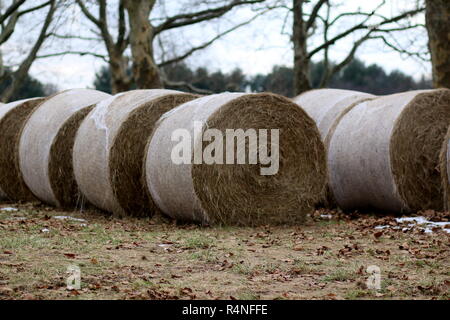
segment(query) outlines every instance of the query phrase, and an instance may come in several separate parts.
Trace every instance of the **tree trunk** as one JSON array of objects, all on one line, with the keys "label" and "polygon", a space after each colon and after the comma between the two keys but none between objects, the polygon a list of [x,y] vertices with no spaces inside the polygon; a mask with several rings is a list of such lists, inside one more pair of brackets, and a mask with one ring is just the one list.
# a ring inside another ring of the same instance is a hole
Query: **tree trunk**
[{"label": "tree trunk", "polygon": [[131,90],[131,81],[130,77],[128,73],[128,59],[121,53],[113,54],[115,53],[109,55],[109,64],[111,76],[111,85],[112,93],[115,94]]},{"label": "tree trunk", "polygon": [[53,17],[56,10],[56,0],[51,0],[49,3],[49,10],[40,32],[39,36],[28,55],[16,71],[11,74],[12,79],[11,83],[1,94],[1,100],[4,102],[8,102],[20,88],[28,74],[30,69],[36,58],[38,52],[46,39],[48,35],[47,32],[52,22]]},{"label": "tree trunk", "polygon": [[3,77],[5,72],[3,61],[3,55],[1,49],[0,52],[0,81]]},{"label": "tree trunk", "polygon": [[305,28],[305,22],[303,18],[303,0],[293,0],[293,14],[294,12],[293,31],[294,57],[294,92],[296,96],[311,89],[309,73],[310,64],[307,51],[307,34]]},{"label": "tree trunk", "polygon": [[158,67],[155,62],[154,57],[153,45],[154,31],[153,27],[150,23],[149,18],[150,14],[156,0],[125,0],[124,4],[128,12],[130,28],[130,39],[133,62],[133,67],[134,77],[136,84],[139,89],[143,89],[162,88],[163,86]]},{"label": "tree trunk", "polygon": [[429,47],[431,55],[433,72],[433,83],[436,88],[445,87],[450,88],[450,0],[426,0],[426,22],[429,38]]}]

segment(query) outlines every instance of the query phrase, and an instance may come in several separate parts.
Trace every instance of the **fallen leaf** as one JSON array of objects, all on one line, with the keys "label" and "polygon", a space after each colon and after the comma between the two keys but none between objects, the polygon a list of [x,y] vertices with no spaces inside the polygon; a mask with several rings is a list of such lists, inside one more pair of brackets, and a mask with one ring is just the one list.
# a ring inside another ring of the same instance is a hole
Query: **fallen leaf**
[{"label": "fallen leaf", "polygon": [[70,295],[75,296],[79,296],[80,294],[80,292],[76,290],[71,290],[70,293]]},{"label": "fallen leaf", "polygon": [[357,274],[361,275],[364,274],[364,270],[365,270],[364,266],[360,266],[359,270],[358,268]]},{"label": "fallen leaf", "polygon": [[120,292],[120,289],[116,286],[114,286],[110,288],[113,289],[111,290],[118,292]]},{"label": "fallen leaf", "polygon": [[383,232],[381,231],[374,233],[374,237],[377,239],[381,237],[383,234]]},{"label": "fallen leaf", "polygon": [[184,288],[180,290],[181,295],[182,294],[189,295],[193,293],[193,290],[190,288]]},{"label": "fallen leaf", "polygon": [[13,293],[15,291],[11,288],[7,287],[0,287],[0,294],[5,295],[9,295]]}]

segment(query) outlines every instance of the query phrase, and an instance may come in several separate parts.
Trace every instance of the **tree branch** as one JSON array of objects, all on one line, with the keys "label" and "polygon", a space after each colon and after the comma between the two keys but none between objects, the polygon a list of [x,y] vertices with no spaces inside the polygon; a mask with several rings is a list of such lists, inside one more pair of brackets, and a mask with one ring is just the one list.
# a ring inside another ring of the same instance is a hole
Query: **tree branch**
[{"label": "tree branch", "polygon": [[0,16],[0,25],[4,23],[10,16],[17,12],[17,10],[21,5],[25,3],[26,0],[16,0],[11,4],[5,12],[5,13]]},{"label": "tree branch", "polygon": [[104,61],[108,63],[110,63],[109,62],[108,58],[104,55],[99,54],[91,52],[79,51],[66,51],[62,52],[54,53],[42,55],[35,57],[38,59],[43,59],[55,57],[59,56],[72,55],[87,56],[91,56],[102,59]]},{"label": "tree branch", "polygon": [[10,85],[3,91],[2,96],[2,101],[8,100],[12,97],[28,73],[30,68],[35,60],[38,52],[42,46],[47,37],[47,31],[50,26],[52,22],[53,17],[56,10],[56,0],[50,0],[50,7],[40,33],[29,54],[21,64],[17,71],[12,74],[12,81]]},{"label": "tree branch", "polygon": [[158,65],[160,68],[171,64],[179,62],[185,59],[190,56],[197,51],[204,49],[209,46],[211,45],[217,40],[238,29],[252,22],[262,15],[268,11],[264,11],[257,14],[253,17],[252,18],[233,27],[219,34],[213,38],[206,42],[201,45],[191,48],[190,50],[183,54],[177,57],[162,62]]},{"label": "tree branch", "polygon": [[308,54],[308,58],[310,58],[325,48],[333,44],[337,41],[341,39],[358,30],[371,29],[369,30],[378,31],[379,27],[384,25],[399,21],[407,17],[412,16],[424,11],[424,8],[419,8],[419,9],[408,11],[402,14],[392,18],[387,19],[381,22],[376,25],[367,25],[363,22],[352,27],[338,35],[314,49]]},{"label": "tree branch", "polygon": [[370,12],[363,12],[359,11],[353,12],[346,12],[342,13],[337,16],[330,22],[330,26],[334,25],[338,20],[344,17],[349,16],[355,16],[359,15],[364,16],[367,18],[363,21],[366,22],[371,17],[377,17],[381,18],[385,20],[387,19],[386,17],[378,14],[377,12],[380,8],[384,6],[386,2],[387,1],[383,0],[381,3]]},{"label": "tree branch", "polygon": [[26,14],[39,10],[51,4],[51,1],[48,1],[38,6],[33,7],[19,12],[19,17]]},{"label": "tree branch", "polygon": [[203,89],[198,88],[191,84],[187,82],[176,82],[168,80],[163,77],[163,79],[162,79],[165,86],[168,86],[176,88],[186,88],[195,93],[209,95],[215,93],[209,90]]},{"label": "tree branch", "polygon": [[244,5],[260,3],[266,0],[233,0],[229,4],[224,6],[211,9],[208,9],[192,13],[175,15],[166,19],[167,20],[155,27],[154,32],[155,36],[163,31],[175,28],[182,27],[217,18],[222,16],[237,6]]},{"label": "tree branch", "polygon": [[123,0],[120,0],[119,5],[118,11],[119,13],[119,25],[118,36],[116,46],[119,48],[123,48],[122,50],[123,52],[128,44],[128,40],[126,36],[126,27],[125,8],[123,2]]},{"label": "tree branch", "polygon": [[390,48],[399,53],[414,57],[416,57],[421,60],[427,62],[431,61],[430,60],[430,59],[423,56],[427,54],[426,53],[420,52],[412,52],[401,48],[397,45],[395,45],[389,42],[384,35],[379,35],[371,37],[371,39],[379,39],[383,41],[385,45],[386,45]]},{"label": "tree branch", "polygon": [[353,60],[356,53],[360,46],[366,41],[372,38],[369,36],[371,35],[373,31],[369,31],[366,35],[362,37],[357,41],[354,44],[352,48],[346,57],[338,64],[334,66],[331,70],[330,74],[330,78],[335,74],[339,72]]},{"label": "tree branch", "polygon": [[93,23],[100,29],[102,28],[100,20],[99,20],[93,15],[91,13],[87,8],[84,3],[83,0],[76,0],[76,1],[84,15]]},{"label": "tree branch", "polygon": [[70,39],[76,39],[88,41],[100,41],[103,39],[90,37],[86,37],[71,35],[61,35],[54,33],[50,33],[49,32],[48,37],[52,37],[65,40]]},{"label": "tree branch", "polygon": [[16,25],[19,18],[18,14],[17,12],[12,15],[11,16],[6,25],[2,30],[1,34],[0,35],[0,44],[2,44],[6,42],[12,35],[14,31]]},{"label": "tree branch", "polygon": [[314,7],[306,23],[305,30],[308,31],[313,25],[316,19],[318,14],[324,3],[328,1],[329,0],[319,0]]}]

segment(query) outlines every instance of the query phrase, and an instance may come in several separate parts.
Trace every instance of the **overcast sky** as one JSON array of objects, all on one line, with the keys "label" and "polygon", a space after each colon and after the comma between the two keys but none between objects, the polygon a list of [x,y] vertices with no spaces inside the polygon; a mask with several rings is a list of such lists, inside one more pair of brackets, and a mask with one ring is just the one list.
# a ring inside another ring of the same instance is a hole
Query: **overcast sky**
[{"label": "overcast sky", "polygon": [[[186,62],[193,67],[206,67],[212,71],[220,70],[227,72],[239,67],[248,75],[270,72],[274,65],[292,66],[292,46],[289,40],[291,21],[285,9],[279,9],[268,13],[246,26],[226,36],[208,48],[190,57]],[[31,74],[45,83],[54,83],[61,89],[92,86],[95,74],[106,62],[87,56],[83,57],[69,55],[36,61],[31,70]],[[182,52],[192,45],[201,43],[233,25],[246,20],[253,16],[254,12],[247,8],[238,8],[223,19],[211,23],[180,29],[175,32],[163,33],[163,42],[170,45],[178,52]],[[376,63],[388,71],[398,69],[418,79],[423,75],[430,77],[430,64],[394,52],[379,41],[374,41],[363,45],[356,56],[368,64]],[[92,36],[90,23],[75,9],[68,11],[59,26],[57,30],[67,34],[77,34]],[[85,50],[100,52],[104,51],[102,43],[75,41],[62,43],[55,40],[46,44],[43,53],[51,53],[62,49]],[[2,49],[7,62],[12,63],[20,58],[20,50],[26,51],[26,37],[18,32]],[[423,48],[426,44],[426,33],[424,29],[401,34],[399,41],[409,49]],[[355,11],[359,6],[363,10],[370,10],[379,1],[346,0],[344,4],[335,10],[334,14],[345,11]],[[390,0],[380,13],[389,16],[394,15],[410,6],[413,1],[401,0]],[[332,60],[343,59],[356,36],[352,36],[334,46],[330,56]],[[164,9],[169,13],[182,11],[182,1],[173,1],[166,5]],[[28,22],[33,20],[29,18],[19,26],[29,32],[30,42],[36,28]],[[338,32],[356,21],[352,18],[343,21],[334,32]],[[312,48],[322,40],[319,34],[310,43]],[[416,17],[416,22],[423,23],[424,16]],[[283,22],[287,16],[286,27],[283,34]],[[163,13],[156,11],[155,17]],[[320,60],[322,56],[317,56],[314,60]],[[408,44],[413,41],[413,45]]]}]

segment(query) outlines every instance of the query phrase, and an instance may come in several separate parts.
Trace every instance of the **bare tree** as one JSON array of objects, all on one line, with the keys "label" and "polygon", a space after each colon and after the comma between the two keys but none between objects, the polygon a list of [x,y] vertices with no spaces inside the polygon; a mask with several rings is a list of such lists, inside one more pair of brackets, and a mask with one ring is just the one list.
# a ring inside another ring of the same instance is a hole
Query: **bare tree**
[{"label": "bare tree", "polygon": [[24,8],[25,1],[21,0],[13,0],[5,10],[0,13],[0,23],[1,27],[0,38],[0,45],[6,43],[10,38],[16,29],[16,26],[20,18],[28,14],[49,7],[44,21],[42,25],[38,36],[28,54],[15,71],[6,73],[1,58],[0,61],[0,71],[0,82],[5,81],[8,77],[11,79],[10,83],[4,91],[0,95],[2,101],[6,102],[20,89],[20,85],[27,76],[30,69],[34,61],[36,60],[38,52],[41,48],[48,35],[48,31],[57,7],[57,3],[56,0],[51,0],[32,7]]},{"label": "bare tree", "polygon": [[[79,7],[84,17],[96,27],[91,31],[95,36],[89,37],[77,34],[65,33],[68,31],[63,29],[50,35],[55,39],[59,39],[66,45],[75,40],[82,40],[87,42],[76,50],[71,49],[65,50],[56,50],[54,45],[53,52],[37,56],[41,59],[70,55],[91,56],[102,60],[108,64],[111,75],[111,88],[113,93],[116,93],[130,90],[133,80],[129,70],[129,57],[124,53],[129,46],[130,40],[126,17],[126,11],[123,5],[123,1],[115,1],[112,6],[117,5],[114,10],[116,14],[113,15],[109,6],[107,0],[97,0],[93,4],[89,1],[79,0],[67,1],[69,7],[74,4]],[[105,52],[99,52],[91,48],[94,42],[96,43],[100,42],[104,44]],[[91,8],[90,4],[94,5],[95,10]],[[118,21],[111,21],[112,17]],[[114,24],[115,28],[110,25]]]},{"label": "bare tree", "polygon": [[429,38],[429,47],[431,56],[433,71],[433,83],[436,88],[443,87],[450,88],[450,1],[446,0],[426,0],[426,22]]},{"label": "bare tree", "polygon": [[[165,17],[162,21],[154,26],[154,33],[152,41],[163,32],[194,25],[200,23],[213,20],[222,17],[234,9],[241,6],[247,6],[265,2],[265,0],[238,0],[212,1],[204,0],[202,1],[198,1],[197,5],[207,5],[207,8],[202,10],[187,12]],[[205,49],[219,39],[254,21],[255,19],[269,10],[274,8],[276,6],[268,7],[262,6],[253,17],[243,22],[234,25],[228,29],[220,33],[212,38],[197,46],[192,47],[183,53],[161,62],[158,67],[161,67],[182,61],[196,52]],[[163,76],[162,82],[167,85],[178,86],[190,86],[183,83],[175,83]]]},{"label": "bare tree", "polygon": [[[299,94],[312,88],[309,75],[310,63],[318,54],[323,54],[323,58],[325,70],[320,85],[322,87],[327,85],[334,74],[341,70],[352,61],[358,49],[367,41],[376,39],[381,40],[392,49],[420,57],[421,53],[407,52],[391,42],[389,36],[396,32],[404,31],[424,26],[417,23],[410,23],[407,19],[424,11],[424,7],[419,7],[405,11],[391,17],[383,16],[379,10],[385,5],[385,1],[381,1],[372,11],[363,11],[359,9],[351,12],[343,12],[333,15],[331,14],[337,6],[330,0],[317,0],[313,2],[306,0],[293,0],[292,8],[293,18],[292,40],[294,49],[294,85],[295,93]],[[332,62],[329,57],[330,50],[336,43],[350,36],[356,37],[346,56],[341,61]],[[308,40],[317,34],[320,25],[323,38],[320,44],[315,47],[311,48]],[[342,26],[336,27],[340,21],[348,17],[359,18],[357,23],[352,22],[343,29]],[[400,24],[406,20],[407,24]],[[332,29],[339,29],[336,31],[332,32]]]},{"label": "bare tree", "polygon": [[[109,64],[112,77],[112,88],[114,93],[129,90],[132,80],[140,88],[160,88],[166,85],[194,88],[191,84],[172,82],[166,78],[161,68],[168,65],[182,61],[198,51],[206,48],[219,39],[245,25],[251,22],[265,11],[259,11],[251,18],[246,21],[237,24],[221,32],[212,38],[197,46],[193,46],[186,51],[169,59],[158,62],[155,56],[154,43],[163,32],[196,24],[220,18],[238,6],[250,5],[263,2],[266,0],[208,0],[196,1],[197,6],[203,5],[203,9],[196,11],[180,13],[159,18],[157,22],[153,22],[149,17],[157,5],[157,0],[118,0],[118,33],[117,40],[113,40],[112,31],[108,23],[108,16],[106,0],[98,0],[98,15],[93,14],[86,0],[76,0],[83,13],[95,26],[101,39],[105,44],[107,55],[86,51],[68,51],[51,54],[41,57],[49,57],[67,54],[90,55],[103,59]],[[133,64],[133,79],[129,75],[129,60],[124,52],[130,46]]]},{"label": "bare tree", "polygon": [[124,5],[126,8],[128,13],[130,28],[130,38],[133,61],[133,72],[135,81],[138,88],[162,88],[163,84],[158,67],[155,61],[153,45],[153,41],[155,36],[155,29],[150,22],[150,14],[155,4],[156,0],[123,0]]},{"label": "bare tree", "polygon": [[129,44],[130,40],[127,30],[126,21],[126,15],[123,1],[118,1],[118,32],[117,39],[114,40],[109,27],[107,5],[106,0],[98,0],[98,17],[95,17],[88,9],[82,0],[76,0],[83,13],[98,29],[107,51],[108,57],[104,59],[108,62],[111,72],[112,79],[111,82],[113,93],[129,90],[131,85],[132,80],[128,71],[129,62],[124,53]]}]

